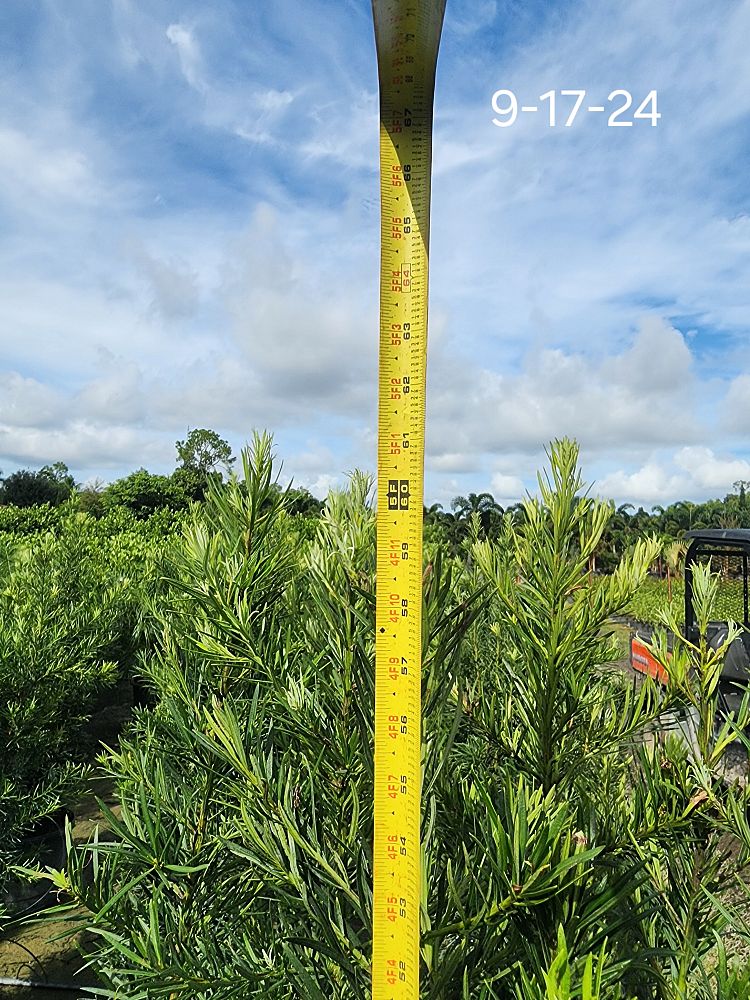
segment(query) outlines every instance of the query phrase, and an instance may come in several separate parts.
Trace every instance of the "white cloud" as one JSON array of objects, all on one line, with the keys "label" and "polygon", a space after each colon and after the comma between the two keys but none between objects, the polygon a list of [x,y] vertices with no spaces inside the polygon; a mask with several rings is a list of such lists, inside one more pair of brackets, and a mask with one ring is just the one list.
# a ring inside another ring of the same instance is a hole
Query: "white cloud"
[{"label": "white cloud", "polygon": [[204,94],[208,88],[203,76],[203,63],[199,45],[191,29],[181,23],[171,23],[166,30],[166,36],[172,44],[176,48],[181,70],[188,84],[199,93]]},{"label": "white cloud", "polygon": [[427,455],[426,460],[427,465],[430,470],[441,473],[472,473],[478,471],[477,455],[466,452],[453,452],[447,451],[439,454]]},{"label": "white cloud", "polygon": [[376,173],[378,161],[378,134],[375,128],[378,100],[376,92],[361,90],[348,95],[346,101],[339,100],[331,101],[329,97],[311,102],[305,109],[307,121],[310,127],[310,134],[297,147],[298,154],[313,159],[330,160],[350,170],[362,170],[372,176]]},{"label": "white cloud", "polygon": [[317,499],[325,499],[330,490],[343,488],[345,485],[345,477],[341,475],[334,475],[327,473],[322,473],[314,477],[302,476],[294,479],[294,485],[300,487],[306,487]]},{"label": "white cloud", "polygon": [[710,448],[693,446],[680,449],[675,456],[675,464],[686,471],[690,476],[693,484],[702,490],[728,492],[735,481],[750,479],[750,462],[730,457],[719,457]]},{"label": "white cloud", "polygon": [[257,105],[262,112],[272,114],[285,108],[292,103],[294,96],[290,91],[286,90],[267,89],[256,94],[255,99]]},{"label": "white cloud", "polygon": [[492,477],[490,482],[491,490],[497,502],[504,506],[522,500],[526,492],[524,484],[520,477],[503,473],[497,472]]},{"label": "white cloud", "polygon": [[482,29],[486,29],[494,20],[497,14],[497,0],[474,0],[473,4],[469,10],[453,16],[449,6],[447,13],[447,26],[461,36],[469,36]]},{"label": "white cloud", "polygon": [[157,439],[151,431],[138,431],[130,427],[109,426],[96,428],[82,420],[74,420],[62,428],[5,428],[0,423],[0,453],[23,466],[31,464],[37,466],[59,460],[64,461],[71,469],[94,468],[117,470],[126,464],[131,469],[137,466],[146,466],[153,462],[166,463],[174,453],[174,446],[169,446]]},{"label": "white cloud", "polygon": [[137,364],[118,360],[110,373],[86,384],[74,397],[70,406],[70,412],[83,416],[90,423],[100,427],[115,425],[137,426],[142,423],[147,416],[153,417],[153,410],[149,405],[143,374]]},{"label": "white cloud", "polygon": [[721,497],[729,493],[737,480],[750,478],[750,461],[727,455],[718,455],[710,448],[703,446],[692,446],[682,448],[671,454],[664,452],[657,453],[633,473],[619,470],[597,479],[595,492],[600,496],[613,497],[643,505],[667,504],[680,499],[700,500],[709,497]]},{"label": "white cloud", "polygon": [[64,416],[66,404],[64,397],[50,386],[32,378],[26,378],[16,371],[0,373],[0,423],[12,427],[21,427],[31,425],[41,428],[48,428],[54,425]]},{"label": "white cloud", "polygon": [[690,479],[683,475],[670,474],[661,462],[652,461],[646,464],[631,474],[621,470],[612,473],[596,481],[594,491],[596,495],[606,498],[614,497],[649,506],[666,500],[686,496]]},{"label": "white cloud", "polygon": [[682,333],[657,316],[645,316],[642,321],[632,346],[621,354],[602,362],[599,375],[608,382],[630,388],[646,399],[664,394],[673,398],[686,396],[693,381],[693,358]]},{"label": "white cloud", "polygon": [[93,373],[98,350],[104,346],[114,353],[124,352],[138,358],[145,365],[157,360],[161,364],[165,355],[165,336],[159,324],[127,289],[118,296],[110,296],[107,291],[84,277],[78,281],[47,278],[27,277],[6,271],[0,282],[0,339],[4,343],[4,358],[23,357],[28,366],[54,373],[57,382],[70,378],[80,383]]},{"label": "white cloud", "polygon": [[75,203],[97,201],[101,195],[101,189],[94,169],[85,151],[59,142],[52,136],[34,135],[10,126],[0,126],[0,192],[14,191],[14,203],[30,199],[47,203],[52,200],[62,200]]},{"label": "white cloud", "polygon": [[295,95],[289,90],[266,89],[247,95],[244,110],[227,114],[228,123],[224,127],[231,127],[235,135],[248,142],[257,145],[278,148],[287,147],[291,156],[291,146],[281,139],[280,128],[286,110],[295,99]]},{"label": "white cloud", "polygon": [[722,407],[723,423],[728,430],[738,432],[746,437],[750,428],[750,374],[744,373],[732,378]]},{"label": "white cloud", "polygon": [[539,452],[543,445],[557,436],[575,437],[588,450],[698,441],[704,435],[693,414],[685,412],[684,402],[695,381],[689,348],[678,331],[652,316],[644,318],[632,343],[619,354],[602,360],[552,347],[528,354],[520,373],[502,375],[443,349],[434,355],[428,399],[428,439],[430,452],[440,451],[443,441],[450,441],[451,452],[459,446],[467,453]]},{"label": "white cloud", "polygon": [[321,475],[324,470],[329,470],[335,466],[336,459],[332,450],[327,446],[319,442],[309,441],[305,450],[293,452],[287,460],[291,469],[298,470],[299,473],[313,473],[317,476]]},{"label": "white cloud", "polygon": [[191,316],[196,312],[199,299],[198,276],[185,260],[178,258],[166,260],[150,254],[143,246],[137,245],[133,248],[132,255],[136,266],[148,285],[151,295],[151,307],[166,319],[173,320]]},{"label": "white cloud", "polygon": [[361,293],[350,279],[350,265],[346,253],[327,255],[325,260],[316,259],[312,251],[309,256],[282,236],[280,216],[270,206],[259,206],[247,234],[232,256],[232,271],[227,283],[227,300],[233,319],[234,337],[247,363],[262,383],[265,391],[290,409],[325,408],[328,413],[366,413],[372,409],[373,399],[368,406],[367,393],[376,372],[376,315],[365,308]]}]

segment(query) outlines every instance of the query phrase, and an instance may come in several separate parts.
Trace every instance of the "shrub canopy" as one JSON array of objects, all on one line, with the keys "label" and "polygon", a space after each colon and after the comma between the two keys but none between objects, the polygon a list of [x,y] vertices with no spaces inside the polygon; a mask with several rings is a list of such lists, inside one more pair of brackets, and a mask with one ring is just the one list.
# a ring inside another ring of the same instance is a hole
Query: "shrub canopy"
[{"label": "shrub canopy", "polygon": [[[659,545],[642,539],[610,578],[592,587],[587,567],[611,514],[610,505],[582,495],[575,444],[555,442],[536,498],[525,501],[523,518],[506,518],[497,540],[483,539],[480,522],[456,561],[430,546],[424,590],[421,997],[435,1000],[688,999],[743,996],[750,977],[726,965],[720,935],[748,932],[725,890],[744,891],[738,875],[750,844],[745,793],[722,783],[720,764],[732,723],[715,744],[704,724],[715,708],[714,653],[678,641],[666,696],[646,680],[638,690],[605,667],[616,655],[608,619],[631,601]],[[211,485],[203,511],[195,511],[173,560],[169,600],[157,610],[159,645],[144,667],[159,704],[142,713],[107,764],[121,794],[121,816],[108,815],[118,843],[82,847],[55,881],[85,907],[100,942],[93,957],[111,997],[270,998],[274,1000],[369,1000],[372,905],[375,521],[369,477],[355,472],[347,491],[331,493],[312,541],[305,542],[274,483],[271,441],[262,435],[242,455],[242,478],[223,489]],[[657,741],[649,735],[665,710],[698,712],[698,739]],[[85,873],[93,857],[94,884]]]}]

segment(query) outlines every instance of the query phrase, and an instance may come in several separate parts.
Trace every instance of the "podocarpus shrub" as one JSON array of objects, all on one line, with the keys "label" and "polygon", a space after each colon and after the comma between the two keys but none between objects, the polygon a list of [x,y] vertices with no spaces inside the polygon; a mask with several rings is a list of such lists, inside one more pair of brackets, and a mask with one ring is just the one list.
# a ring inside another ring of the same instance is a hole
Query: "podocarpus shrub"
[{"label": "podocarpus shrub", "polygon": [[132,520],[133,531],[124,530],[109,518],[98,521],[69,509],[51,531],[34,534],[5,532],[0,538],[0,903],[24,832],[62,805],[69,805],[81,791],[86,763],[99,748],[85,726],[109,687],[135,666],[136,652],[150,641],[149,623],[143,612],[143,601],[157,586],[156,566],[161,548],[156,527],[150,535],[146,526]]},{"label": "podocarpus shrub", "polygon": [[[628,602],[647,571],[658,543],[642,540],[610,580],[592,589],[587,568],[611,507],[581,495],[576,446],[556,442],[550,452],[551,478],[540,477],[540,494],[495,542],[474,540],[469,568],[460,579],[436,549],[426,570],[424,599],[421,996],[433,1000],[608,1000],[737,997],[748,976],[730,968],[719,946],[713,972],[707,952],[727,926],[748,933],[722,893],[750,845],[744,794],[719,782],[716,756],[644,738],[662,711],[686,701],[684,677],[661,700],[648,681],[637,691],[601,667],[613,655],[606,620]],[[160,611],[160,652],[144,666],[160,697],[107,762],[122,798],[120,819],[107,813],[119,842],[82,848],[55,882],[84,907],[101,943],[92,957],[110,996],[364,1000],[370,996],[375,529],[368,477],[355,473],[347,492],[331,494],[312,545],[304,546],[274,487],[270,439],[262,435],[243,456],[244,481],[209,493],[202,514],[185,530],[168,605]],[[738,859],[716,850],[721,835],[732,832],[741,839]],[[88,857],[93,859],[94,885],[83,876]],[[692,668],[709,669],[699,647]],[[697,697],[711,699],[710,684]]]},{"label": "podocarpus shrub", "polygon": [[71,509],[70,503],[54,507],[47,503],[28,507],[21,507],[10,505],[0,505],[0,537],[30,535],[57,529],[65,512]]}]

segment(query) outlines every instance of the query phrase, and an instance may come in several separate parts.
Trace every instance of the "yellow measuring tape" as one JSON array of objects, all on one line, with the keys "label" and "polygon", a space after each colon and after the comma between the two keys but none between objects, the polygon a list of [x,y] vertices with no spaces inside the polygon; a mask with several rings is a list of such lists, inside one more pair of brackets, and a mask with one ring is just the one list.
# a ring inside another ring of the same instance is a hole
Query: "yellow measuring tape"
[{"label": "yellow measuring tape", "polygon": [[373,928],[372,1000],[417,1000],[419,992],[420,889],[422,545],[425,389],[432,114],[435,73],[445,0],[372,0],[380,86],[381,251],[377,549]]}]

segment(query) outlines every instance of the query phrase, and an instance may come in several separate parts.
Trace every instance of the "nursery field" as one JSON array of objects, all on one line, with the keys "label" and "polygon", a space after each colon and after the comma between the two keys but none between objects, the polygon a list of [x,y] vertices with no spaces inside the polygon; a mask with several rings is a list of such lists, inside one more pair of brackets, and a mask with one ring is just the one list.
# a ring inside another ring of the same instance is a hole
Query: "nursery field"
[{"label": "nursery field", "polygon": [[[9,751],[2,758],[0,962],[23,946],[49,961],[48,978],[72,974],[74,966],[53,941],[65,919],[85,948],[103,996],[137,999],[155,997],[363,1000],[369,996],[372,896],[375,532],[371,477],[355,472],[346,490],[332,493],[319,519],[291,514],[275,482],[270,440],[260,435],[246,452],[237,481],[212,485],[203,504],[184,514],[84,516],[72,509],[0,512],[0,738]],[[738,1000],[750,990],[747,861],[750,845],[747,790],[720,780],[725,743],[714,735],[715,692],[709,663],[696,663],[660,700],[648,682],[636,690],[599,666],[620,656],[607,624],[618,615],[653,621],[668,585],[648,577],[658,546],[642,539],[612,577],[591,577],[590,560],[611,510],[582,496],[575,444],[559,441],[551,450],[555,484],[490,539],[476,531],[447,556],[433,536],[426,548],[424,595],[421,996],[433,1000],[628,1000],[645,995],[660,1000]],[[78,811],[68,857],[47,879],[29,882],[35,863],[29,835],[63,806]],[[679,743],[648,740],[663,712],[688,705],[699,719],[694,758]],[[18,916],[51,883],[58,902],[45,944],[45,924],[23,925]],[[722,610],[736,606],[736,586],[697,572],[695,585]],[[91,798],[92,764],[103,802]],[[41,966],[29,957],[21,978]]]},{"label": "nursery field", "polygon": [[[658,623],[660,612],[666,609],[670,601],[669,586],[666,580],[648,577],[640,585],[636,594],[628,606],[628,612],[635,620],[652,624]],[[741,622],[743,618],[743,590],[741,581],[731,580],[719,580],[711,617],[716,621],[729,620]],[[679,579],[671,581],[671,600],[677,614],[678,622],[684,622],[684,580]]]}]

